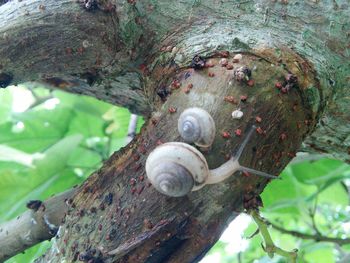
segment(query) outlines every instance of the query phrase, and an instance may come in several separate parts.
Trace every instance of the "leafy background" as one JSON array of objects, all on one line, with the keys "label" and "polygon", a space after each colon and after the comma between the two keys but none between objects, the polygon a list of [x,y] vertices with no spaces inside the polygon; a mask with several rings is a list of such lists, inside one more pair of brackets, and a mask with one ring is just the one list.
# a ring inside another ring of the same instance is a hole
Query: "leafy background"
[{"label": "leafy background", "polygon": [[[0,223],[15,217],[25,211],[25,205],[28,200],[38,199],[42,200],[82,182],[108,158],[110,154],[126,144],[127,130],[130,117],[128,110],[110,105],[92,98],[39,88],[31,89],[21,86],[0,91]],[[323,158],[306,156],[291,163],[282,173],[283,180],[276,180],[269,184],[262,195],[264,206],[260,213],[272,223],[285,229],[313,235],[342,238],[348,238],[350,231],[350,208],[349,204],[350,166],[340,161]],[[248,239],[256,230],[256,226],[247,215],[242,215],[232,222],[222,237],[202,261],[202,263],[228,262],[233,263],[260,262],[286,262],[284,258],[276,256],[270,260],[261,247],[262,238],[258,235]],[[296,237],[290,234],[284,234],[271,227],[271,234],[276,244],[287,250],[299,249],[298,262],[319,263],[350,262],[350,244],[340,246],[336,243],[319,242]],[[43,253],[50,246],[50,242],[46,241],[10,259],[7,263],[20,262],[31,262]],[[144,122],[139,118],[138,131]]]}]

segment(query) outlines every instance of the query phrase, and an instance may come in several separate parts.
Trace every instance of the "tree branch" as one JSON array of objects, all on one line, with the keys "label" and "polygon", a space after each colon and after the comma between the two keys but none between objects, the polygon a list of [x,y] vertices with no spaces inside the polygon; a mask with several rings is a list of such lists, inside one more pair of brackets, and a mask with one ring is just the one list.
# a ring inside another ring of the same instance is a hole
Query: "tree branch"
[{"label": "tree branch", "polygon": [[258,212],[255,210],[251,210],[249,213],[252,217],[257,225],[265,243],[266,244],[262,245],[264,250],[265,250],[270,258],[273,258],[274,254],[277,254],[290,259],[290,263],[291,262],[295,263],[297,258],[297,250],[289,251],[284,250],[276,246],[273,241],[268,230],[268,222],[260,216]]},{"label": "tree branch", "polygon": [[[267,130],[266,135],[258,129],[254,134],[248,144],[240,162],[245,166],[276,174],[280,172],[292,155],[280,160],[280,165],[272,165],[274,161],[271,156],[282,151],[295,151],[299,146],[303,137],[310,129],[305,126],[298,128],[295,123],[310,117],[307,104],[295,113],[290,110],[295,103],[301,103],[302,86],[291,90],[289,96],[280,94],[273,85],[278,78],[284,79],[288,73],[283,67],[271,67],[271,63],[259,58],[256,54],[248,53],[243,54],[244,64],[248,69],[255,67],[259,69],[253,72],[255,85],[251,87],[237,80],[229,81],[233,79],[234,71],[221,66],[220,61],[224,55],[231,62],[235,54],[227,55],[223,52],[222,56],[218,55],[208,59],[214,66],[202,69],[184,68],[173,74],[164,77],[170,66],[158,63],[154,72],[165,87],[171,87],[174,79],[178,80],[180,87],[172,92],[165,102],[159,102],[158,112],[143,126],[143,132],[130,143],[112,156],[99,171],[89,177],[75,197],[62,230],[63,236],[57,241],[57,249],[48,251],[38,262],[46,262],[54,257],[55,263],[64,259],[69,262],[80,256],[85,259],[87,254],[92,258],[106,262],[194,262],[199,260],[217,240],[227,224],[241,211],[243,198],[247,192],[252,191],[259,193],[267,182],[265,178],[254,176],[246,177],[236,174],[224,182],[204,187],[199,191],[194,191],[183,197],[174,198],[158,193],[146,179],[145,164],[150,153],[163,142],[179,142],[183,141],[178,132],[177,125],[180,114],[189,107],[201,107],[210,113],[216,124],[215,142],[209,151],[203,153],[209,167],[216,168],[225,162],[225,157],[230,155],[242,142],[243,137],[255,122],[257,113],[264,120],[260,129]],[[229,96],[246,101],[242,104],[243,120],[232,120],[232,111],[237,107],[224,99]],[[153,234],[149,231],[166,220],[173,223]],[[288,137],[282,142],[278,139],[282,131],[288,131]],[[235,129],[241,129],[242,136],[234,136]],[[233,136],[227,137],[222,135],[222,131],[229,131]],[[144,234],[151,235],[150,239],[143,240]],[[190,92],[183,91],[187,86],[192,86]],[[305,73],[297,72],[301,80]],[[276,104],[276,98],[282,102]]]},{"label": "tree branch", "polygon": [[281,232],[287,234],[303,239],[315,240],[317,242],[328,242],[335,243],[339,245],[341,245],[350,244],[350,238],[343,238],[345,239],[339,238],[323,236],[322,234],[316,234],[314,235],[305,233],[297,232],[299,231],[289,230],[285,229],[280,226],[273,224],[275,223],[268,222],[272,227]]},{"label": "tree branch", "polygon": [[55,236],[59,226],[61,225],[62,221],[66,214],[68,206],[66,203],[76,192],[76,187],[67,191],[50,198],[42,203],[38,202],[41,207],[33,207],[14,219],[11,220],[0,225],[0,262],[2,262],[9,258],[42,241],[50,239]]},{"label": "tree branch", "polygon": [[[148,40],[134,48],[124,37],[123,26],[133,19],[132,10],[127,14],[131,17],[120,21],[121,16],[126,15],[114,12],[114,9],[108,10],[87,10],[84,6],[84,1],[58,0],[49,0],[44,2],[39,0],[31,0],[29,1],[9,1],[0,5],[0,88],[4,88],[10,85],[28,82],[35,82],[42,83],[46,86],[78,94],[89,95],[113,104],[121,105],[140,114],[147,115],[150,111],[150,106],[148,102],[147,93],[144,89],[142,73],[139,69],[139,65],[135,61],[139,54],[137,50],[142,50],[143,45],[149,45]],[[127,35],[132,43],[139,41],[138,35]],[[120,6],[129,4],[125,1]]]}]

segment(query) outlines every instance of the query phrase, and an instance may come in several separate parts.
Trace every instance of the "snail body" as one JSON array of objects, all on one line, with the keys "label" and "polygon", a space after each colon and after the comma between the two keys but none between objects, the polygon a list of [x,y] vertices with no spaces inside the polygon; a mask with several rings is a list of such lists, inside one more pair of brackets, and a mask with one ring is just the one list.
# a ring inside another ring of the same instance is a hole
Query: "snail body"
[{"label": "snail body", "polygon": [[253,126],[240,147],[236,154],[232,156],[229,160],[217,168],[213,169],[209,169],[207,162],[203,154],[194,147],[188,144],[180,142],[170,142],[162,144],[153,150],[148,157],[146,163],[146,173],[153,186],[160,192],[168,196],[177,197],[183,196],[192,191],[198,190],[207,184],[215,184],[221,182],[232,175],[237,171],[247,171],[262,176],[270,178],[276,178],[276,176],[271,175],[252,169],[241,166],[238,161],[255,127]]},{"label": "snail body", "polygon": [[169,196],[177,197],[185,195],[191,191],[195,191],[200,189],[207,184],[214,184],[222,181],[231,175],[240,168],[238,161],[232,158],[227,162],[215,169],[210,170],[203,154],[194,147],[188,144],[179,142],[170,142],[161,145],[151,152],[146,162],[146,172],[149,179],[155,188],[160,192]]},{"label": "snail body", "polygon": [[201,108],[193,107],[194,108],[189,108],[182,112],[179,118],[178,123],[178,130],[182,138],[188,143],[193,143],[200,147],[207,148],[211,146],[215,138],[216,129],[215,127],[215,123],[213,119],[209,113]]}]

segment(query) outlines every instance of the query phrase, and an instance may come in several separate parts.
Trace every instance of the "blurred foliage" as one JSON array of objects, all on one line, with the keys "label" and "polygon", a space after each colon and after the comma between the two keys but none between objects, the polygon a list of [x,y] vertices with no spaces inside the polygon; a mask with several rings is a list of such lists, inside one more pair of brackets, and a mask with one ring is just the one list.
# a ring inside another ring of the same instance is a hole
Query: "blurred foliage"
[{"label": "blurred foliage", "polygon": [[[267,186],[261,196],[264,204],[261,213],[268,221],[287,230],[292,230],[316,236],[318,230],[323,236],[341,238],[350,238],[350,215],[349,196],[350,166],[338,160],[326,159],[321,159],[316,161],[306,161],[289,164],[281,175],[283,180],[275,180]],[[349,262],[350,252],[350,244],[341,246],[334,243],[324,242],[318,242],[314,240],[298,238],[289,234],[284,234],[270,226],[270,233],[276,245],[286,250],[298,249],[298,263],[322,263]],[[218,242],[207,254],[211,261],[202,260],[205,262],[236,263],[243,262],[266,263],[264,262],[278,263],[287,262],[285,258],[276,256],[272,259],[268,257],[261,247],[262,239],[259,234],[248,240],[258,227],[252,221],[241,235],[248,241],[248,246],[240,251],[229,251],[230,242]],[[349,260],[341,261],[343,257]]]},{"label": "blurred foliage", "polygon": [[[115,151],[125,145],[130,114],[126,109],[115,107],[92,98],[78,96],[57,91],[53,92],[39,88],[29,92],[22,87],[15,87],[0,91],[0,223],[10,219],[23,212],[27,201],[33,199],[44,199],[82,182],[94,171]],[[349,237],[350,229],[349,183],[350,173],[350,166],[337,160],[322,159],[315,161],[307,161],[289,164],[282,174],[283,180],[276,180],[270,183],[262,195],[264,206],[260,213],[272,223],[288,230],[295,230],[303,233],[316,234],[317,230],[325,236],[342,238]],[[203,261],[212,263],[285,262],[281,257],[268,258],[261,246],[262,239],[258,234],[250,239],[244,239],[253,234],[257,227],[253,222],[247,222],[248,228],[237,224],[237,220],[231,224],[234,229],[239,229],[245,238],[238,241],[221,240],[212,248]],[[288,234],[283,234],[271,227],[271,234],[276,244],[286,250],[299,249],[298,262],[313,263],[331,263],[350,255],[350,245],[339,246],[335,244],[297,238]],[[7,261],[7,263],[21,262],[30,262],[39,256],[50,246],[50,242],[44,242]],[[16,104],[30,101],[29,108],[20,113],[13,112]],[[28,98],[18,100],[18,93],[25,94]],[[139,130],[144,121],[138,121]]]},{"label": "blurred foliage", "polygon": [[[27,201],[36,199],[43,200],[52,195],[63,191],[83,182],[93,171],[97,170],[112,153],[125,145],[130,114],[128,110],[110,105],[92,98],[74,95],[57,91],[51,93],[45,89],[35,89],[32,93],[25,92],[24,87],[12,87],[5,90],[0,90],[0,223],[11,219],[25,211]],[[46,248],[50,246],[50,242],[44,242],[9,260],[6,262],[30,262],[44,252]],[[22,103],[26,103],[28,101],[33,102],[25,112],[15,113],[12,109]],[[138,124],[138,131],[143,123],[140,118]],[[27,95],[27,98],[22,98],[19,94]]]}]

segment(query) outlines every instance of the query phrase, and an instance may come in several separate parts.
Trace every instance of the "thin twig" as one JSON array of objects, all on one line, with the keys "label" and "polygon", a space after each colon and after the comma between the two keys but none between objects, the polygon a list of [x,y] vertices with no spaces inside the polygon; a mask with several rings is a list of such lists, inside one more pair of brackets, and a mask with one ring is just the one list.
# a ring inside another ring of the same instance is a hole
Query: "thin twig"
[{"label": "thin twig", "polygon": [[249,213],[254,220],[258,227],[263,239],[265,244],[264,245],[262,244],[263,249],[265,250],[270,258],[273,258],[274,254],[277,254],[284,257],[289,258],[291,263],[296,263],[297,254],[297,250],[289,251],[284,250],[276,246],[273,241],[268,230],[268,222],[260,216],[258,212],[252,209]]},{"label": "thin twig", "polygon": [[318,228],[316,224],[315,217],[317,208],[318,198],[318,194],[315,198],[315,202],[313,208],[312,207],[309,211],[310,218],[311,216],[312,227],[316,233],[316,234],[320,236],[322,235]]},{"label": "thin twig", "polygon": [[242,252],[240,251],[237,255],[237,257],[238,263],[242,263]]},{"label": "thin twig", "polygon": [[303,239],[307,239],[314,240],[317,242],[329,242],[337,244],[341,246],[341,245],[350,244],[350,238],[346,238],[342,239],[342,238],[329,237],[321,235],[316,234],[316,235],[309,234],[298,232],[299,231],[289,230],[285,229],[270,222],[268,223],[275,229],[283,233],[292,235],[293,236]]}]

